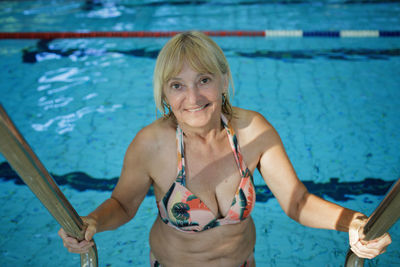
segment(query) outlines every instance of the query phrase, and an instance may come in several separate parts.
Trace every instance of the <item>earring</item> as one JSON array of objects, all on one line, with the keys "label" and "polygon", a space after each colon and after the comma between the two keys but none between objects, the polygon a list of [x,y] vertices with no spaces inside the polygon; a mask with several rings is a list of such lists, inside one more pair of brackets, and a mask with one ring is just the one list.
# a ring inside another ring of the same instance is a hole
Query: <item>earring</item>
[{"label": "earring", "polygon": [[222,93],[222,105],[224,106],[226,103],[226,93]]},{"label": "earring", "polygon": [[[164,100],[162,101],[163,103],[164,108],[165,106],[164,111],[164,112],[163,116],[166,117],[171,113],[171,109],[169,104]],[[165,112],[165,107],[167,110],[167,112]]]}]

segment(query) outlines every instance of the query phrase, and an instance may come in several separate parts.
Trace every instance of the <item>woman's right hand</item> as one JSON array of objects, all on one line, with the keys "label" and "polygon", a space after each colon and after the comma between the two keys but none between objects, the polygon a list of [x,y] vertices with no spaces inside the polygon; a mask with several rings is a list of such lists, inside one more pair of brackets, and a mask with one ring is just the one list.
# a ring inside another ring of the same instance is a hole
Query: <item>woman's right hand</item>
[{"label": "woman's right hand", "polygon": [[88,217],[81,217],[83,221],[86,228],[84,230],[84,235],[85,239],[81,241],[75,238],[70,236],[65,232],[63,228],[62,228],[58,231],[58,235],[62,238],[64,246],[68,249],[69,252],[74,253],[79,253],[79,254],[88,252],[90,247],[94,246],[94,241],[92,240],[94,235],[97,231],[97,223],[95,219]]}]

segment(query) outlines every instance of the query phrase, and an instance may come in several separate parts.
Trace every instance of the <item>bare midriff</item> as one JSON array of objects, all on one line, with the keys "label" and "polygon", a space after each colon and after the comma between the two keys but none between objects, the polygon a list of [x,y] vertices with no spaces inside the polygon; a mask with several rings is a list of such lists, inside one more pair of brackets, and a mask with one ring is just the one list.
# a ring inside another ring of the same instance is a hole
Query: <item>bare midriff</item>
[{"label": "bare midriff", "polygon": [[158,216],[150,232],[150,246],[153,254],[162,265],[163,267],[186,266],[194,267],[199,266],[217,267],[230,266],[240,266],[253,252],[256,237],[254,223],[251,217],[248,218],[240,223],[220,226],[200,232],[189,232],[187,233],[179,231],[161,221]]}]

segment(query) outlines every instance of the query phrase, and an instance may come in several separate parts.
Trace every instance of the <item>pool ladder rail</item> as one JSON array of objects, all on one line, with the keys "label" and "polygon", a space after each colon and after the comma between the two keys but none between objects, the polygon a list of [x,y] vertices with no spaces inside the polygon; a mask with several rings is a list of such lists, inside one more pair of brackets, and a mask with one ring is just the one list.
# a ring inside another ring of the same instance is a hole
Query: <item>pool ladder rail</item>
[{"label": "pool ladder rail", "polygon": [[[51,214],[70,236],[74,237],[80,240],[84,239],[83,229],[85,228],[84,224],[80,217],[61,191],[49,173],[23,137],[9,117],[1,104],[0,105],[0,151],[10,164],[30,189],[48,210]],[[98,258],[96,244],[87,253],[81,254],[81,267],[98,267]]]},{"label": "pool ladder rail", "polygon": [[[371,240],[376,238],[382,235],[390,229],[396,222],[400,216],[400,180],[399,178],[383,200],[368,219],[368,221],[364,228],[363,234],[365,235],[365,240]],[[357,257],[349,248],[346,258],[345,263],[345,267],[364,267],[364,259]]]}]

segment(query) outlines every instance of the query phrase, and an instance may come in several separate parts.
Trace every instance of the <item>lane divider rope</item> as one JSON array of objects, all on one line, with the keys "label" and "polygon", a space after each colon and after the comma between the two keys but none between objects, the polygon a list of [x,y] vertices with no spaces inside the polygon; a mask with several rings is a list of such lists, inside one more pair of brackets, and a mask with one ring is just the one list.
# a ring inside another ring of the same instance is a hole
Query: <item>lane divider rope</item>
[{"label": "lane divider rope", "polygon": [[[336,38],[366,38],[389,37],[400,37],[400,30],[390,31],[368,30],[352,30],[330,31],[313,31],[291,30],[265,30],[263,31],[202,31],[210,36],[225,37],[255,37],[278,38],[284,38],[288,37],[292,38],[313,37]],[[0,39],[54,39],[77,38],[155,38],[170,37],[180,32],[178,31],[121,31],[113,32],[107,31],[105,32],[0,32]]]}]

